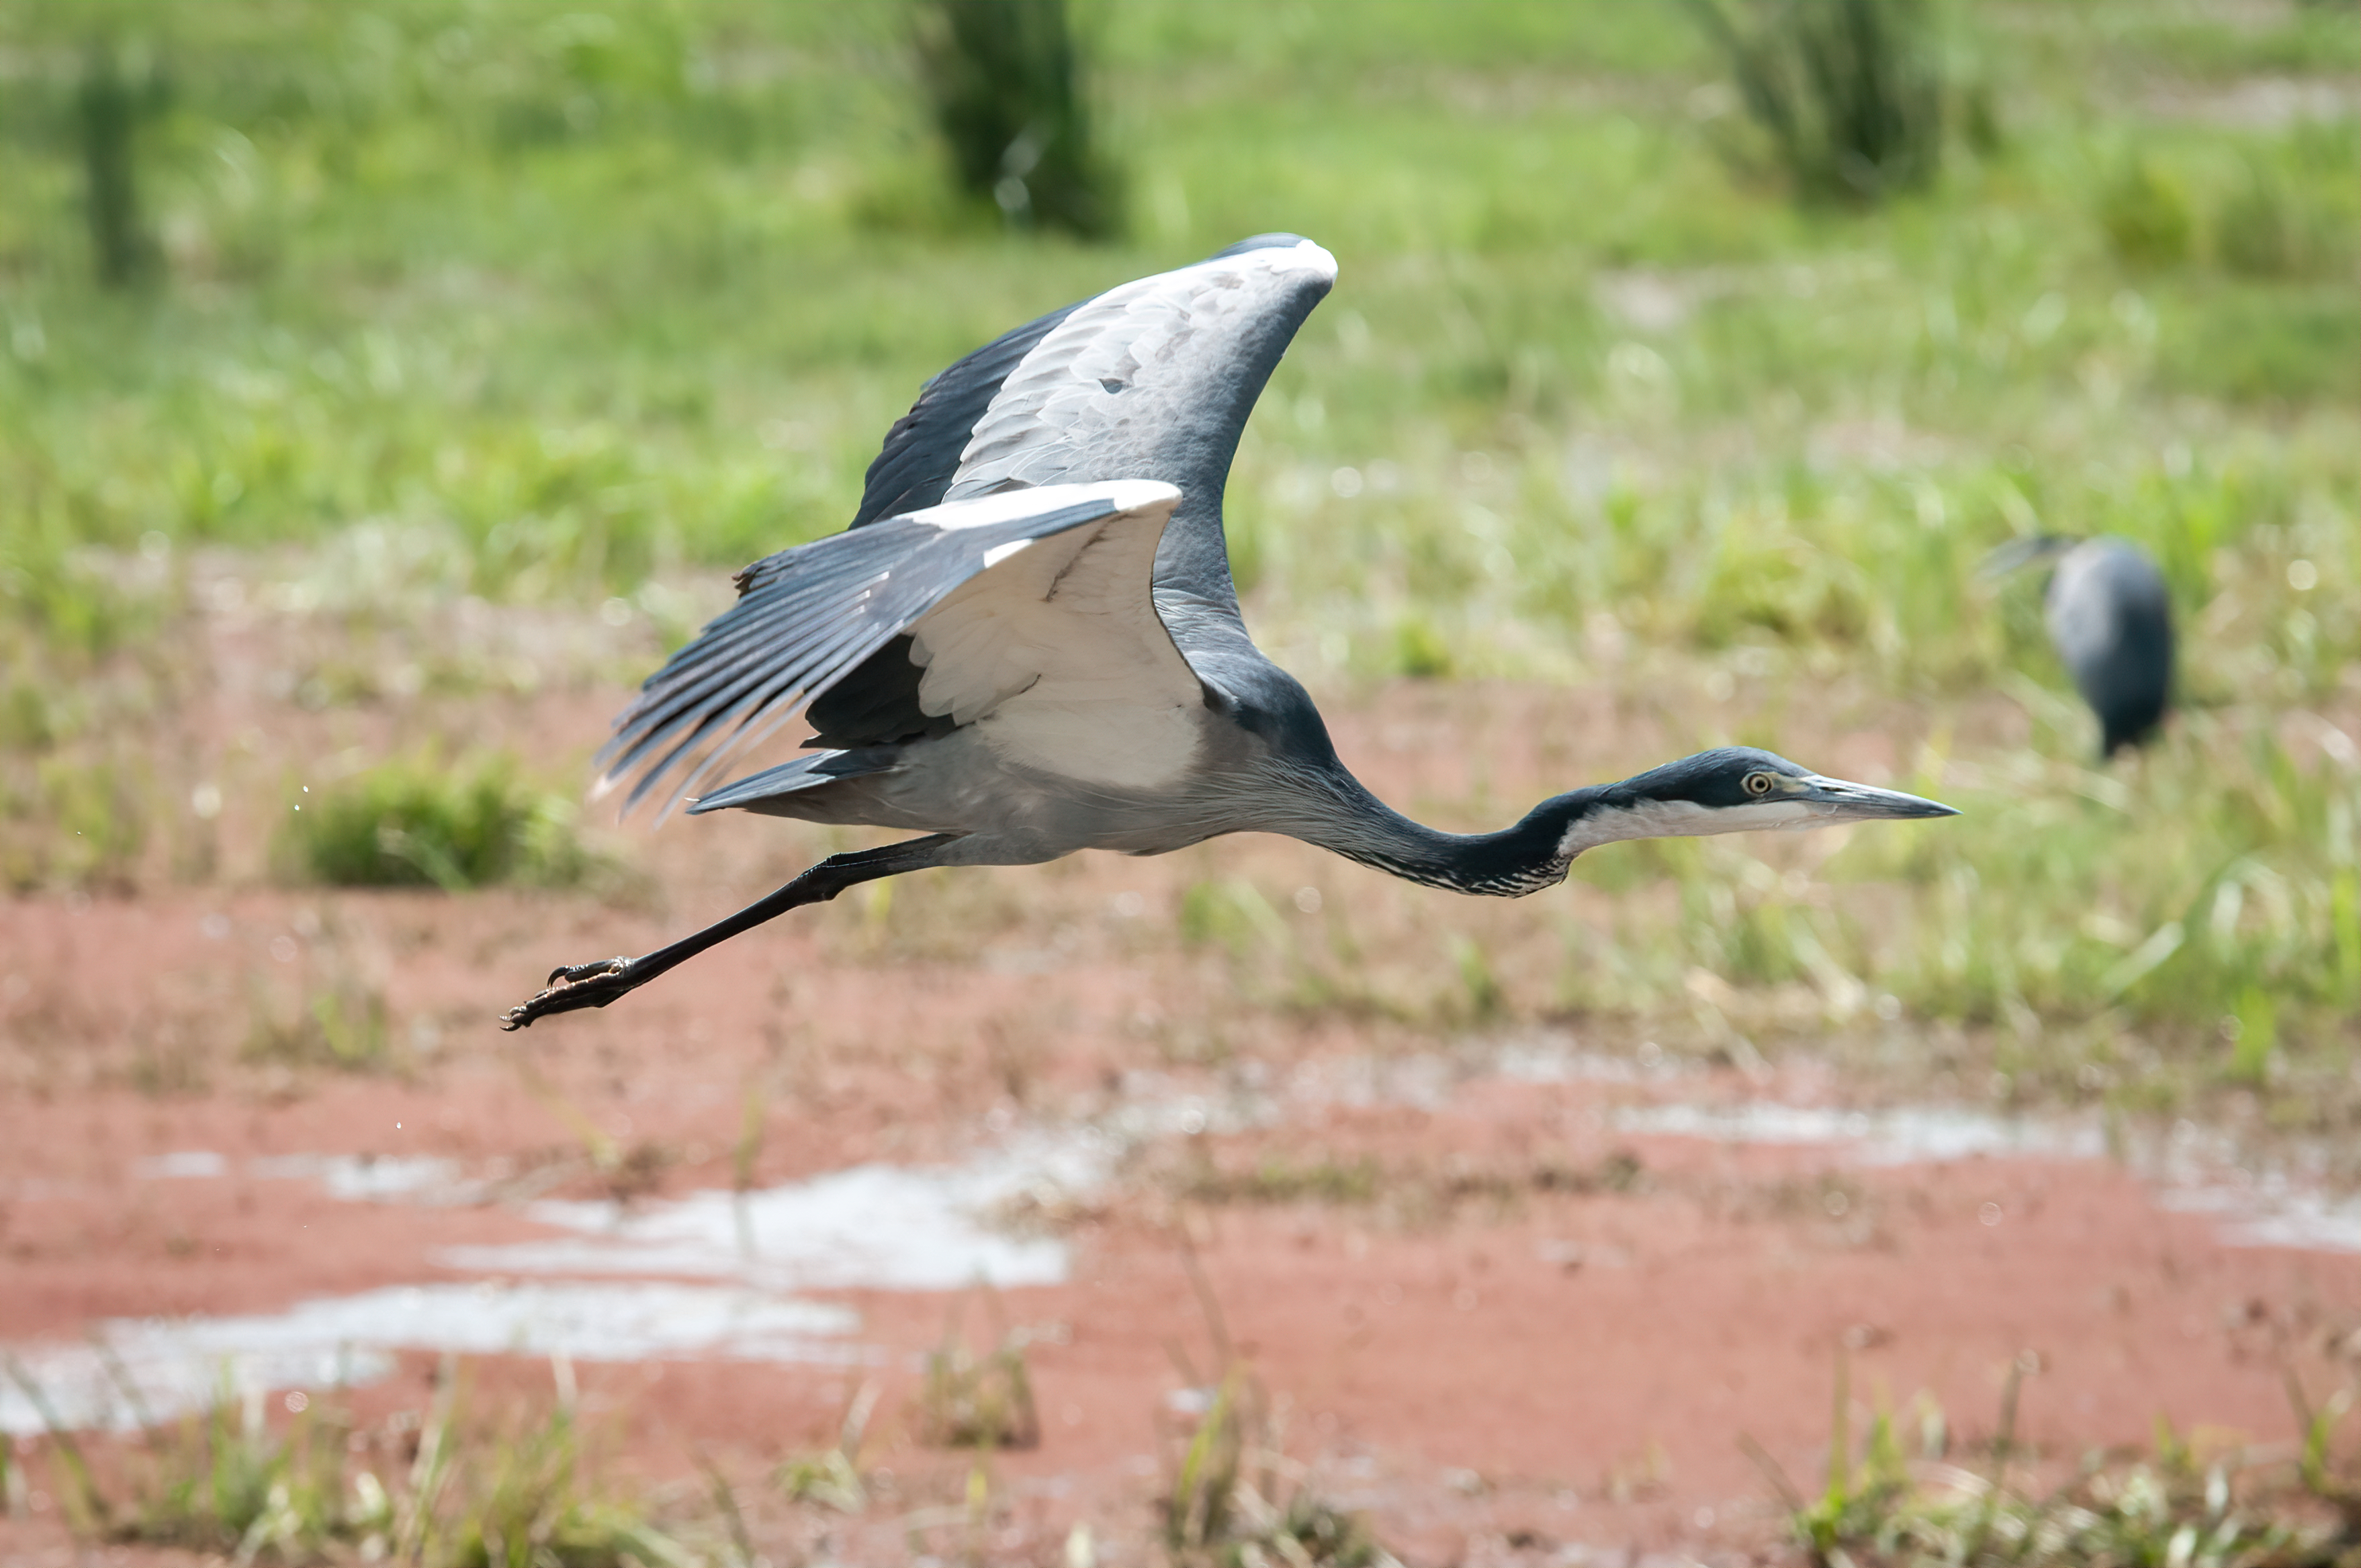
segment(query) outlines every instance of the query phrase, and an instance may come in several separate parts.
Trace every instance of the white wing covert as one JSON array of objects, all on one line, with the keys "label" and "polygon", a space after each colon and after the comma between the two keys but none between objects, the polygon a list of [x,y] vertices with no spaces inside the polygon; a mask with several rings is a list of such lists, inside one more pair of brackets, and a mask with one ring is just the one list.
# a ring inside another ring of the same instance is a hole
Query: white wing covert
[{"label": "white wing covert", "polygon": [[1148,789],[1174,781],[1194,754],[1204,689],[1158,615],[1152,594],[1156,550],[1174,503],[1165,501],[1033,543],[959,587],[912,626],[914,661],[925,669],[918,697],[924,711],[975,726],[985,741],[1010,762],[1102,785]]}]

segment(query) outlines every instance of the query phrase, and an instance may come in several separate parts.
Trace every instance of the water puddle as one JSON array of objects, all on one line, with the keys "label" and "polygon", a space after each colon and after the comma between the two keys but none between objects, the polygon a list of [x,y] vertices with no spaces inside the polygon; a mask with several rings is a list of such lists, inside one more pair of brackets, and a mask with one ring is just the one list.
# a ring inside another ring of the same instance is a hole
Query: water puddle
[{"label": "water puddle", "polygon": [[457,1161],[432,1157],[294,1155],[256,1158],[248,1163],[247,1173],[258,1179],[314,1180],[330,1197],[347,1201],[401,1201],[436,1205],[463,1205],[485,1201],[489,1194],[483,1183],[466,1180]]},{"label": "water puddle", "polygon": [[[1878,1166],[1938,1163],[1973,1157],[2100,1158],[2109,1152],[2103,1130],[2085,1120],[2002,1116],[1961,1108],[1908,1108],[1868,1113],[1770,1102],[1706,1106],[1678,1103],[1628,1107],[1612,1113],[1610,1124],[1623,1132],[1698,1137],[1724,1143],[1840,1146],[1854,1164]],[[2339,1197],[2282,1171],[2258,1175],[2237,1165],[2227,1140],[2184,1123],[2165,1137],[2127,1151],[2128,1163],[2154,1184],[2157,1205],[2169,1212],[2214,1216],[2226,1245],[2361,1254],[2361,1197]]]},{"label": "water puddle", "polygon": [[13,1380],[0,1386],[0,1432],[34,1434],[54,1420],[67,1428],[134,1427],[272,1388],[358,1387],[392,1373],[394,1350],[421,1350],[477,1354],[563,1355],[580,1361],[682,1359],[846,1364],[875,1355],[853,1341],[860,1320],[850,1309],[777,1297],[750,1289],[658,1282],[538,1282],[511,1284],[486,1281],[391,1288],[300,1303],[285,1311],[265,1315],[110,1321],[96,1327],[93,1344],[22,1348],[16,1358],[49,1409],[45,1414]]},{"label": "water puddle", "polygon": [[[584,1361],[691,1359],[845,1365],[884,1354],[861,1343],[858,1313],[802,1296],[840,1290],[948,1291],[983,1281],[1002,1288],[1055,1286],[1071,1278],[1072,1259],[1063,1239],[1011,1228],[1012,1212],[1058,1211],[1108,1183],[1126,1147],[1148,1138],[1274,1124],[1311,1105],[1445,1102],[1469,1080],[1489,1073],[1512,1082],[1661,1082],[1682,1074],[1653,1052],[1629,1064],[1582,1051],[1569,1036],[1502,1042],[1488,1066],[1435,1054],[1301,1067],[1277,1083],[1257,1069],[1217,1095],[1193,1094],[1153,1074],[1134,1074],[1098,1125],[1044,1129],[993,1120],[997,1145],[961,1163],[926,1168],[870,1164],[745,1194],[713,1190],[632,1204],[541,1200],[518,1211],[549,1233],[529,1241],[443,1248],[436,1266],[485,1278],[394,1287],[305,1302],[272,1314],[107,1321],[90,1343],[20,1346],[16,1354],[51,1409],[46,1416],[20,1387],[0,1378],[0,1432],[38,1432],[51,1417],[69,1427],[128,1426],[278,1388],[359,1386],[389,1376],[401,1351],[566,1356]],[[2103,1130],[2091,1119],[2015,1117],[1950,1106],[1861,1112],[1769,1102],[1710,1104],[1674,1102],[1619,1107],[1606,1114],[1617,1131],[1749,1144],[1827,1146],[1853,1165],[1894,1166],[1990,1157],[2095,1159],[2108,1153]],[[2136,1157],[2166,1209],[2214,1216],[2230,1244],[2361,1252],[2361,1201],[2334,1201],[2295,1180],[2251,1177],[2192,1126]],[[297,1155],[248,1159],[239,1168],[249,1179],[306,1181],[343,1202],[442,1205],[491,1202],[516,1189],[473,1178],[458,1162],[434,1157]],[[145,1159],[137,1173],[150,1180],[219,1180],[234,1163],[209,1150],[180,1150]]]},{"label": "water puddle", "polygon": [[576,1234],[555,1239],[445,1249],[436,1260],[456,1268],[502,1273],[736,1278],[771,1289],[949,1290],[982,1281],[1003,1288],[1062,1284],[1069,1277],[1071,1259],[1062,1240],[1012,1234],[994,1223],[995,1212],[1022,1201],[1048,1210],[1084,1194],[1107,1177],[1113,1156],[1106,1140],[1036,1136],[959,1166],[912,1168],[874,1163],[742,1196],[717,1190],[623,1208],[610,1202],[544,1201],[525,1207],[525,1217]]},{"label": "water puddle", "polygon": [[135,1174],[144,1179],[199,1179],[218,1178],[226,1174],[229,1163],[221,1154],[205,1150],[186,1150],[167,1153],[142,1159],[135,1166]]},{"label": "water puddle", "polygon": [[2101,1157],[2107,1150],[2101,1128],[2081,1123],[2002,1116],[1961,1108],[1922,1107],[1863,1113],[1754,1101],[1730,1105],[1663,1104],[1623,1108],[1613,1114],[1610,1124],[1621,1132],[1690,1136],[1733,1144],[1847,1145],[1855,1162],[1870,1165],[1938,1163],[1981,1157]]},{"label": "water puddle", "polygon": [[[489,1194],[485,1183],[467,1180],[457,1161],[430,1157],[302,1154],[280,1157],[258,1157],[247,1161],[244,1173],[256,1180],[301,1179],[317,1182],[334,1199],[357,1201],[407,1201],[437,1204],[464,1204],[485,1201]],[[181,1150],[148,1157],[133,1166],[136,1178],[155,1180],[218,1179],[231,1175],[231,1162],[222,1154],[207,1150]]]},{"label": "water puddle", "polygon": [[2230,1245],[2285,1248],[2315,1252],[2361,1253],[2361,1199],[2337,1199],[2320,1192],[2301,1190],[2275,1179],[2247,1186],[2213,1184],[2169,1189],[2159,1194],[2158,1205],[2168,1211],[2217,1216],[2221,1238]]},{"label": "water puddle", "polygon": [[[47,1415],[14,1383],[0,1382],[0,1432],[37,1433],[53,1419],[69,1428],[139,1425],[271,1388],[362,1386],[391,1373],[395,1350],[565,1356],[585,1361],[686,1359],[845,1364],[883,1354],[859,1343],[860,1317],[849,1308],[796,1299],[790,1292],[819,1289],[954,1290],[980,1281],[1001,1287],[1055,1285],[1071,1277],[1071,1255],[1060,1239],[1009,1234],[994,1218],[1016,1204],[1051,1209],[1085,1194],[1107,1179],[1127,1132],[1015,1135],[1000,1147],[959,1165],[917,1168],[873,1164],[742,1195],[711,1190],[635,1205],[547,1201],[527,1204],[522,1214],[565,1234],[515,1244],[445,1248],[434,1261],[462,1272],[545,1277],[401,1286],[300,1303],[278,1314],[106,1321],[90,1344],[19,1346],[17,1357],[50,1408]],[[477,1202],[485,1190],[451,1160],[294,1155],[251,1160],[244,1168],[255,1179],[307,1179],[346,1202]],[[139,1174],[156,1179],[220,1179],[230,1169],[223,1156],[189,1150],[146,1161]]]}]

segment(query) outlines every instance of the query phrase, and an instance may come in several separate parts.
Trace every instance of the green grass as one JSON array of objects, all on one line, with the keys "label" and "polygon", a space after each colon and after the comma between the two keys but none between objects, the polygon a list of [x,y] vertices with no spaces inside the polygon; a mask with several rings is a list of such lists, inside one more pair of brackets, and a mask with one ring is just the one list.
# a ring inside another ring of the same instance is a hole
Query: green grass
[{"label": "green grass", "polygon": [[298,998],[291,1007],[257,992],[251,1009],[252,1017],[241,1054],[248,1061],[291,1067],[317,1067],[359,1073],[388,1073],[401,1070],[404,1058],[394,1043],[383,992],[348,978]]},{"label": "green grass", "polygon": [[[1038,1447],[1042,1434],[1022,1336],[1002,1329],[996,1345],[979,1354],[968,1343],[961,1326],[964,1299],[952,1309],[942,1341],[926,1357],[914,1416],[918,1440],[936,1447],[977,1449],[985,1452]],[[998,1316],[996,1298],[992,1299],[994,1317]]]},{"label": "green grass", "polygon": [[1224,1366],[1204,1409],[1189,1423],[1167,1420],[1166,1493],[1159,1501],[1162,1543],[1172,1568],[1224,1568],[1271,1561],[1340,1568],[1381,1568],[1397,1561],[1375,1539],[1364,1516],[1345,1511],[1320,1495],[1300,1465],[1285,1455],[1283,1422],[1272,1416],[1264,1390],[1242,1363]]},{"label": "green grass", "polygon": [[[76,1532],[97,1541],[291,1565],[388,1560],[431,1568],[683,1568],[701,1559],[652,1523],[638,1504],[606,1494],[590,1474],[572,1410],[563,1401],[541,1414],[490,1427],[467,1420],[459,1367],[445,1364],[434,1408],[409,1428],[363,1429],[338,1402],[291,1395],[291,1418],[274,1431],[260,1392],[241,1400],[227,1397],[172,1427],[149,1427],[126,1466],[103,1469],[87,1460],[70,1432],[51,1430],[49,1476]],[[40,1409],[41,1392],[13,1362],[7,1369]]]},{"label": "green grass", "polygon": [[[2133,1096],[2178,1093],[2156,1077],[2160,1050],[2196,1082],[2268,1084],[2291,1074],[2286,1112],[2332,1126],[2349,1114],[2354,1009],[2361,1003],[2361,925],[2356,925],[2356,861],[2350,824],[2361,811],[2361,769],[2323,755],[2298,762],[2273,734],[2250,730],[2218,710],[2188,715],[2180,732],[2132,767],[2103,773],[2075,756],[2087,743],[2087,717],[2056,701],[2069,754],[1954,764],[1955,782],[1939,792],[1966,813],[1937,832],[1857,836],[1807,883],[1773,870],[1738,840],[1663,846],[1648,858],[1680,892],[1677,913],[1634,908],[1610,950],[1580,955],[1568,979],[1571,1003],[1609,1012],[1675,1006],[1698,968],[1741,990],[1806,989],[1814,1025],[1865,1023],[1878,996],[1894,1017],[1962,1022],[1996,1030],[2004,1043],[1993,1065],[2026,1100],[2145,1083]],[[1650,876],[1605,861],[1587,877]]]},{"label": "green grass", "polygon": [[[1946,67],[1991,98],[1988,130],[1949,137],[1932,188],[1857,214],[1799,206],[1722,158],[1735,108],[1711,43],[1675,5],[1199,4],[1121,0],[1076,6],[1105,147],[1126,171],[1128,230],[1101,247],[1005,232],[948,192],[894,8],[412,6],[171,4],[110,15],[168,86],[134,132],[155,275],[127,290],[94,281],[71,128],[85,18],[19,0],[0,6],[0,48],[19,65],[0,119],[0,872],[14,887],[135,885],[184,839],[132,733],[180,700],[171,648],[188,546],[327,554],[360,534],[424,543],[434,591],[517,603],[664,602],[664,586],[841,526],[881,433],[928,374],[1039,311],[1271,227],[1307,232],[1338,253],[1342,280],[1279,371],[1242,448],[1229,494],[1233,549],[1258,634],[1326,692],[1388,677],[1648,680],[1701,667],[1760,691],[1743,738],[1775,742],[1830,689],[1867,690],[1924,777],[1971,813],[1937,831],[1861,839],[1828,868],[1843,896],[1807,899],[1734,844],[1605,856],[1581,874],[1640,895],[1618,929],[1576,932],[1543,992],[1484,946],[1442,944],[1430,996],[1298,931],[1250,887],[1192,892],[1182,929],[1236,966],[1281,965],[1265,1001],[1476,1025],[1522,1012],[1694,1013],[1692,970],[1761,998],[1808,989],[1840,1023],[1891,995],[1912,1019],[1998,1031],[2013,1082],[2127,1081],[2149,1051],[2203,1082],[2336,1080],[2356,1050],[2352,770],[2321,751],[2315,710],[2347,718],[2360,641],[2361,127],[2350,113],[2279,117],[2254,107],[2350,80],[2361,46],[2351,7],[2109,5],[1944,9]],[[2125,533],[2163,562],[2185,627],[2185,717],[2149,759],[2105,776],[2040,633],[2035,583],[1979,586],[1974,565],[2002,540],[2037,531]],[[397,782],[395,767],[289,836],[296,865],[326,881],[565,880],[571,851],[525,795]],[[2030,715],[2025,745],[1985,738],[1994,690]],[[361,595],[333,611],[358,634],[393,611]],[[1730,740],[1701,709],[1687,740]]]},{"label": "green grass", "polygon": [[1999,1425],[1983,1454],[1952,1453],[1949,1425],[1939,1408],[1921,1398],[1913,1442],[1889,1410],[1873,1414],[1857,1451],[1851,1440],[1848,1379],[1839,1361],[1825,1487],[1807,1499],[1760,1449],[1747,1444],[1784,1499],[1794,1541],[1816,1568],[1854,1563],[1863,1568],[1995,1568],[2026,1563],[2093,1568],[2169,1563],[2198,1568],[2337,1568],[2361,1548],[2361,1499],[2335,1440],[2351,1401],[2349,1388],[2318,1413],[2305,1408],[2301,1388],[2290,1383],[2306,1436],[2294,1459],[2233,1449],[2201,1452],[2161,1420],[2148,1453],[2091,1453],[2062,1480],[2015,1437],[2015,1415],[2024,1368],[2011,1367],[2003,1396]]},{"label": "green grass", "polygon": [[597,861],[574,835],[574,807],[565,796],[535,793],[516,777],[511,762],[497,756],[457,768],[423,757],[385,763],[343,784],[299,790],[280,831],[280,855],[291,869],[324,883],[349,886],[435,886],[451,893],[510,881],[550,886],[578,883],[597,869]]}]

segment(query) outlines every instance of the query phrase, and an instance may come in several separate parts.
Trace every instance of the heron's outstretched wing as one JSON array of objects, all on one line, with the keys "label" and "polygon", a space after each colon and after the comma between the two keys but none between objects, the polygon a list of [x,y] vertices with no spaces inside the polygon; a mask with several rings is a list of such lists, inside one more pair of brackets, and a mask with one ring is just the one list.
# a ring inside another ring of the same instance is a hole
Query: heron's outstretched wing
[{"label": "heron's outstretched wing", "polygon": [[1336,265],[1329,252],[1299,236],[1269,235],[1242,242],[1204,261],[1116,287],[1062,313],[1005,373],[974,424],[943,498],[951,500],[1021,486],[1154,477],[1180,486],[1185,498],[1159,548],[1154,578],[1159,601],[1186,613],[1202,609],[1235,620],[1238,609],[1222,532],[1222,499],[1230,464],[1248,414],[1301,323],[1334,284]]},{"label": "heron's outstretched wing", "polygon": [[[993,563],[946,596],[862,666],[870,680],[882,665],[898,665],[907,707],[929,723],[885,742],[844,747],[827,735],[811,743],[827,747],[700,796],[693,812],[753,806],[844,778],[892,770],[906,744],[927,736],[967,729],[1005,762],[1059,778],[1085,791],[1155,792],[1181,783],[1200,742],[1205,688],[1168,632],[1155,605],[1152,583],[1155,554],[1178,496],[1159,485],[1161,499],[994,553]],[[1004,496],[945,504],[939,514],[1015,499]],[[1150,488],[1129,481],[1107,488]]]},{"label": "heron's outstretched wing", "polygon": [[1078,307],[1069,305],[1016,329],[967,356],[928,380],[908,411],[895,422],[866,473],[862,498],[850,528],[859,528],[883,518],[940,503],[957,469],[972,429],[999,391],[1006,377],[1042,339]]},{"label": "heron's outstretched wing", "polygon": [[[1222,529],[1222,499],[1230,462],[1246,417],[1295,331],[1334,282],[1334,260],[1321,247],[1290,234],[1249,238],[1201,263],[1133,282],[1038,319],[969,355],[933,378],[891,432],[870,470],[853,528],[894,512],[1016,486],[1151,477],[1180,485],[1184,498],[1159,548],[1153,584],[1165,624],[1203,678],[1226,688],[1224,661],[1257,663],[1241,623]],[[889,641],[809,707],[816,745],[862,750],[947,731],[948,719],[922,709],[908,645]]]},{"label": "heron's outstretched wing", "polygon": [[[743,745],[759,739],[902,633],[914,632],[929,650],[921,701],[935,688],[943,713],[987,708],[1026,663],[1054,663],[1056,649],[1034,656],[1005,648],[977,628],[998,619],[1014,637],[1061,632],[1065,627],[1013,613],[991,592],[973,592],[977,579],[999,577],[1046,596],[1094,543],[1107,539],[1113,559],[1140,552],[1143,564],[1181,495],[1169,484],[1140,481],[1029,489],[923,509],[778,553],[740,574],[741,599],[654,674],[615,723],[615,735],[600,755],[602,791],[636,775],[625,809],[668,779],[667,806]],[[1165,636],[1146,598],[1144,564],[1138,598],[1156,637]],[[972,667],[945,660],[946,644],[978,662]],[[1031,582],[1044,566],[1053,566],[1047,582]],[[1176,651],[1170,662],[1187,672]]]}]

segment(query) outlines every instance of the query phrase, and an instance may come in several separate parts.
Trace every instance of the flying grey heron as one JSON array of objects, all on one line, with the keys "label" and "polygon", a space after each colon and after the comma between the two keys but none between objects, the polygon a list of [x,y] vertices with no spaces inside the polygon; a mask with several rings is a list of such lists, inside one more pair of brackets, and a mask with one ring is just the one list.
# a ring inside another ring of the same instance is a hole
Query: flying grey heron
[{"label": "flying grey heron", "polygon": [[2046,558],[2056,562],[2045,593],[2045,620],[2049,638],[2078,691],[2101,721],[2101,760],[2147,739],[2160,724],[2168,704],[2174,671],[2175,641],[2169,589],[2160,570],[2138,547],[2120,538],[2103,536],[2079,542],[2059,536],[2043,536],[2004,543],[1988,557],[1985,573],[1995,576]]},{"label": "flying grey heron", "polygon": [[1269,234],[1043,316],[968,356],[934,378],[888,433],[849,530],[764,558],[737,576],[741,598],[647,681],[602,754],[602,788],[631,784],[625,808],[655,792],[675,803],[731,756],[801,710],[813,732],[803,755],[693,798],[692,814],[723,809],[913,831],[923,837],[828,858],[741,912],[647,955],[556,969],[544,990],[504,1016],[507,1027],[613,1001],[722,939],[870,880],[939,866],[1042,863],[1086,848],[1156,855],[1242,830],[1287,834],[1411,881],[1461,893],[1520,897],[1560,883],[1583,850],[1616,840],[1955,814],[1935,801],[1821,776],[1761,750],[1725,748],[1543,801],[1512,828],[1465,837],[1430,828],[1389,810],[1345,769],[1305,688],[1256,649],[1243,623],[1222,532],[1224,480],[1246,417],[1294,334],[1334,280],[1334,258],[1308,239]]}]

